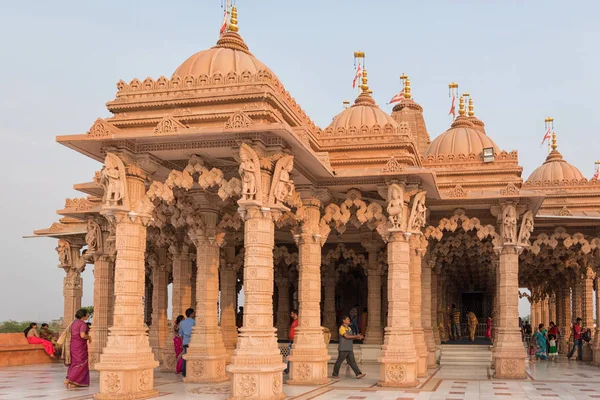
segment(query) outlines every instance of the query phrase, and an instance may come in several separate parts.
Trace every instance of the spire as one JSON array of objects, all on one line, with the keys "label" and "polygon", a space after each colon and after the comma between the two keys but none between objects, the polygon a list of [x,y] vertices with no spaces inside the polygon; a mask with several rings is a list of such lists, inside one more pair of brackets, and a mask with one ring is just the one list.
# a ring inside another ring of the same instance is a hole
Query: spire
[{"label": "spire", "polygon": [[369,94],[369,88],[367,83],[368,81],[367,72],[366,68],[363,68],[362,77],[362,86],[361,84],[362,93],[367,94]]},{"label": "spire", "polygon": [[475,115],[474,111],[474,107],[472,98],[469,98],[469,103],[468,110],[469,108],[468,115],[469,117],[473,117]]},{"label": "spire", "polygon": [[470,97],[470,93],[464,93],[459,99],[459,115],[454,121],[451,126],[453,128],[464,127],[469,128],[473,128],[474,126],[470,119],[466,116],[465,99]]},{"label": "spire", "polygon": [[234,32],[238,32],[239,29],[237,23],[238,22],[237,17],[237,10],[236,6],[233,6],[231,10],[231,15],[230,22],[228,28],[229,31]]},{"label": "spire", "polygon": [[461,96],[459,102],[459,116],[465,117],[465,107],[464,96]]},{"label": "spire", "polygon": [[557,151],[557,147],[558,147],[556,138],[557,136],[555,132],[553,132],[552,135],[552,143],[551,145],[552,151]]},{"label": "spire", "polygon": [[484,134],[486,134],[485,128],[485,124],[479,119],[475,116],[474,107],[474,103],[472,97],[469,97],[468,108],[468,120],[473,124],[474,128]]},{"label": "spire", "polygon": [[412,96],[411,93],[410,79],[407,75],[403,73],[400,77],[404,84],[404,99],[410,100]]}]

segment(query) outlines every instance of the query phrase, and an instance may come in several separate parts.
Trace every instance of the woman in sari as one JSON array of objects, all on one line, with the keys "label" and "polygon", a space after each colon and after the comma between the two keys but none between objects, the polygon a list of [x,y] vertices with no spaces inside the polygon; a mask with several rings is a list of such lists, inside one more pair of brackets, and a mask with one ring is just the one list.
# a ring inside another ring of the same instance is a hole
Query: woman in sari
[{"label": "woman in sari", "polygon": [[536,345],[536,349],[535,353],[536,359],[540,360],[544,360],[546,359],[546,355],[547,345],[546,336],[540,330],[541,327],[538,327],[535,332],[533,339],[534,339]]},{"label": "woman in sari", "polygon": [[79,309],[75,316],[76,319],[67,327],[64,340],[63,355],[65,363],[68,367],[67,377],[63,383],[68,390],[72,387],[88,387],[90,382],[90,377],[88,361],[88,343],[91,339],[88,333],[89,329],[87,324],[84,322],[88,317],[88,312],[84,309]]},{"label": "woman in sari", "polygon": [[182,337],[179,332],[179,325],[182,320],[184,320],[184,315],[179,315],[176,319],[174,326],[174,336],[173,340],[174,344],[174,349],[177,357],[176,372],[177,374],[182,372],[183,358],[182,360],[183,345],[183,341]]},{"label": "woman in sari", "polygon": [[491,341],[492,333],[492,318],[490,317],[488,317],[486,323],[486,338],[490,339]]},{"label": "woman in sari", "polygon": [[49,341],[41,338],[39,333],[37,330],[37,323],[30,323],[30,326],[24,330],[25,337],[26,337],[29,344],[42,344],[46,353],[52,358],[55,358],[55,350],[53,344]]}]

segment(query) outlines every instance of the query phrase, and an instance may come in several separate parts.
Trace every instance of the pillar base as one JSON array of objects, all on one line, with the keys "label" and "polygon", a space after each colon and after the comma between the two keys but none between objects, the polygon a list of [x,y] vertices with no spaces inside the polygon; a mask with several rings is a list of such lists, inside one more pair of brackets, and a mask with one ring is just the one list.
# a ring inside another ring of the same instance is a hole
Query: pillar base
[{"label": "pillar base", "polygon": [[103,354],[100,363],[96,364],[96,369],[100,371],[100,392],[94,395],[94,399],[99,400],[130,400],[145,399],[157,396],[159,391],[154,390],[154,369],[159,365],[153,358],[153,354],[149,352],[140,354]]},{"label": "pillar base", "polygon": [[494,363],[495,370],[494,377],[500,379],[526,379],[527,377],[525,366],[525,357],[512,358],[504,357],[499,354],[495,356]]},{"label": "pillar base", "polygon": [[433,369],[438,367],[436,355],[436,351],[434,350],[430,350],[432,351],[428,351],[427,358],[427,368],[429,369]]},{"label": "pillar base", "polygon": [[594,351],[593,350],[590,344],[584,344],[583,347],[582,353],[582,357],[583,361],[592,361],[594,357],[593,356]]},{"label": "pillar base", "polygon": [[292,348],[292,355],[288,356],[288,360],[290,363],[290,378],[286,383],[290,385],[322,385],[330,382],[328,375],[328,362],[331,358],[327,352],[326,348],[318,352],[319,354],[309,354],[296,355],[293,353],[300,352],[306,353],[307,350]]},{"label": "pillar base", "polygon": [[593,352],[593,358],[592,365],[599,366],[600,366],[600,346],[589,346],[592,348]]},{"label": "pillar base", "polygon": [[229,365],[226,370],[232,375],[232,394],[227,400],[281,400],[287,398],[282,389],[283,383],[282,371],[286,368],[286,364],[282,364],[249,366]]},{"label": "pillar base", "polygon": [[[417,377],[426,377],[427,375],[428,363],[428,359],[427,355],[421,356],[423,355],[419,355],[417,361]],[[420,349],[416,350],[420,353],[425,350]]]},{"label": "pillar base", "polygon": [[172,352],[163,354],[163,361],[161,365],[160,370],[162,372],[171,372],[176,373],[177,358],[174,352],[175,351]]},{"label": "pillar base", "polygon": [[417,376],[417,361],[413,362],[399,362],[395,361],[391,358],[381,358],[378,360],[380,363],[380,376],[381,380],[378,382],[378,386],[385,387],[416,387],[419,383]]},{"label": "pillar base", "polygon": [[100,349],[99,351],[89,352],[88,357],[88,362],[90,371],[91,370],[96,370],[96,365],[99,363],[102,352]]},{"label": "pillar base", "polygon": [[183,379],[184,383],[216,383],[229,380],[225,369],[227,357],[227,354],[210,356],[208,355],[197,355],[190,353],[188,348],[188,353],[183,356],[186,361],[186,377]]}]

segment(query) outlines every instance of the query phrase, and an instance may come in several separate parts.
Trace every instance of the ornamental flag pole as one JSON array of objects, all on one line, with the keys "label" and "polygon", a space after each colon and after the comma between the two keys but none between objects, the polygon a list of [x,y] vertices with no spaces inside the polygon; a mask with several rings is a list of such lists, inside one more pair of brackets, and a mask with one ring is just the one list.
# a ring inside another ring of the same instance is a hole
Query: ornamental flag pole
[{"label": "ornamental flag pole", "polygon": [[455,82],[453,82],[448,85],[449,89],[449,97],[451,97],[451,105],[448,116],[449,115],[453,115],[453,120],[456,119],[456,109],[455,104],[458,92],[458,84]]},{"label": "ornamental flag pole", "polygon": [[220,36],[221,36],[227,31],[229,19],[231,4],[231,0],[226,0],[225,5],[223,20],[220,29]]},{"label": "ornamental flag pole", "polygon": [[402,90],[397,94],[392,97],[388,104],[392,104],[396,102],[399,102],[405,99],[405,91],[407,87],[407,81],[408,77],[407,75],[403,73],[400,77],[400,79],[402,83]]},{"label": "ornamental flag pole", "polygon": [[599,160],[595,162],[596,168],[595,172],[592,178],[593,179],[599,179],[600,175],[600,160]]},{"label": "ornamental flag pole", "polygon": [[555,120],[551,117],[547,117],[545,120],[545,133],[542,141],[541,146],[548,140],[548,151],[550,154],[551,150],[551,144],[549,140],[551,139],[553,128],[554,130],[554,126],[553,121]]},{"label": "ornamental flag pole", "polygon": [[[352,89],[356,88],[356,84],[359,79],[361,79],[363,74],[362,70],[365,66],[365,53],[360,51],[355,51],[354,54],[354,62],[356,69],[355,75],[352,84]],[[361,89],[359,84],[358,90],[358,94],[360,94]],[[362,68],[361,65],[361,60],[362,62]]]}]

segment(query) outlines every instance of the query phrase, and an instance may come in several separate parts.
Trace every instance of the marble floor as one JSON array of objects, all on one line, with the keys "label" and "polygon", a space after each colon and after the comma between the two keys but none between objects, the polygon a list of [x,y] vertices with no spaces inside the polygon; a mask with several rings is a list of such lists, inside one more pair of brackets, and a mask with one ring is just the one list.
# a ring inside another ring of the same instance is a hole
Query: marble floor
[{"label": "marble floor", "polygon": [[[420,385],[413,389],[393,389],[376,387],[379,369],[377,365],[362,365],[361,369],[368,375],[358,381],[351,372],[343,367],[340,375],[341,379],[322,386],[307,387],[284,385],[284,390],[289,399],[304,400],[314,399],[349,400],[372,400],[437,399],[453,400],[486,399],[544,399],[548,398],[563,399],[600,399],[600,368],[592,366],[588,363],[574,362],[561,358],[554,362],[540,362],[528,365],[528,379],[521,381],[498,380],[492,378],[492,371],[486,368],[444,367],[431,371],[428,377],[421,380]],[[98,373],[92,372],[91,388],[65,390],[63,383],[65,368],[58,364],[0,368],[0,400],[34,399],[61,400],[90,400],[98,387]],[[228,383],[210,385],[190,384],[183,384],[180,377],[173,374],[156,373],[155,382],[161,400],[188,399],[225,400],[231,391]]]}]

